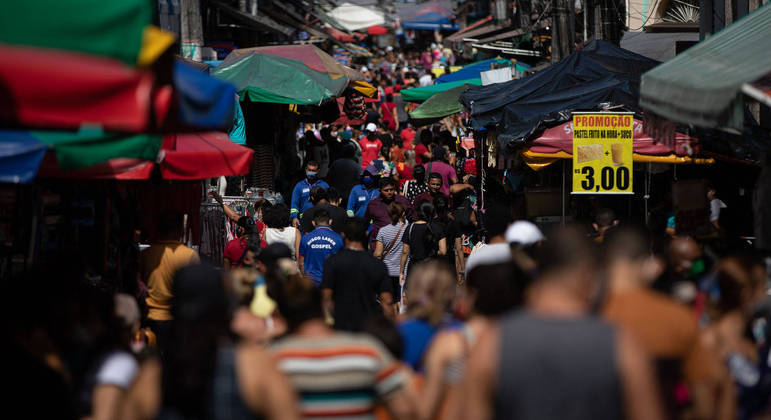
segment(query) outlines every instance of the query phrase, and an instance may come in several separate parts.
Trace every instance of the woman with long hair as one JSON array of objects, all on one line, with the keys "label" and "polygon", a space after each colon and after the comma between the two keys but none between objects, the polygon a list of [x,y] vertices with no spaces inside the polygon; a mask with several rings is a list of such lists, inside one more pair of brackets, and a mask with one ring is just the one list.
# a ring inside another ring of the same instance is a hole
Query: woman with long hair
[{"label": "woman with long hair", "polygon": [[132,392],[132,400],[125,411],[128,418],[148,418],[182,420],[203,419],[251,419],[263,416],[273,419],[298,419],[296,398],[286,377],[281,373],[268,353],[256,344],[235,343],[229,330],[231,304],[226,295],[223,281],[219,273],[211,267],[191,265],[179,270],[175,276],[173,314],[168,351],[164,354],[162,368],[156,363],[149,363],[140,375]]},{"label": "woman with long hair", "polygon": [[265,210],[263,220],[267,227],[264,234],[264,239],[268,246],[274,243],[283,243],[292,250],[292,259],[296,260],[298,252],[301,236],[299,229],[292,227],[289,209],[285,204],[277,204]]},{"label": "woman with long hair", "polygon": [[410,203],[419,195],[429,191],[428,190],[425,166],[417,165],[413,167],[412,175],[413,179],[404,183],[403,190],[403,194]]},{"label": "woman with long hair", "polygon": [[403,240],[402,253],[400,263],[400,280],[404,281],[414,265],[422,261],[430,258],[434,258],[446,255],[447,249],[444,234],[444,227],[434,219],[435,215],[435,210],[432,202],[423,202],[418,205],[417,212],[417,220],[409,226],[403,236]]},{"label": "woman with long hair", "polygon": [[384,226],[378,231],[374,253],[375,257],[383,260],[387,267],[392,282],[394,302],[398,306],[401,300],[400,263],[403,245],[402,238],[407,225],[405,218],[405,211],[404,206],[397,202],[392,202],[388,208],[388,214],[391,220],[391,224]]}]

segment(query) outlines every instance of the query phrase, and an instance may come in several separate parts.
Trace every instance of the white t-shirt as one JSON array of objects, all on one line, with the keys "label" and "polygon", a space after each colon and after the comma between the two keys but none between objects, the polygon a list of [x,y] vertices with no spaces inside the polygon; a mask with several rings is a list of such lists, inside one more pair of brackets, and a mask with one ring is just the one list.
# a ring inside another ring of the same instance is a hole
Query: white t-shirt
[{"label": "white t-shirt", "polygon": [[130,387],[137,375],[139,366],[135,358],[127,352],[123,351],[117,351],[107,356],[102,364],[99,368],[96,375],[96,385],[114,385],[126,391]]},{"label": "white t-shirt", "polygon": [[433,81],[430,74],[427,73],[419,78],[419,83],[421,87],[433,85]]},{"label": "white t-shirt", "polygon": [[719,199],[715,198],[710,201],[710,220],[711,222],[719,220],[719,216],[722,208],[727,208],[727,205]]},{"label": "white t-shirt", "polygon": [[511,250],[508,243],[497,243],[495,244],[490,244],[476,248],[469,256],[466,263],[465,272],[467,276],[475,266],[488,265],[501,263],[505,263],[511,259]]},{"label": "white t-shirt", "polygon": [[275,243],[282,243],[288,246],[292,253],[292,259],[296,261],[296,251],[295,247],[296,235],[296,228],[292,227],[286,227],[281,230],[277,228],[265,228],[265,242],[269,245]]}]

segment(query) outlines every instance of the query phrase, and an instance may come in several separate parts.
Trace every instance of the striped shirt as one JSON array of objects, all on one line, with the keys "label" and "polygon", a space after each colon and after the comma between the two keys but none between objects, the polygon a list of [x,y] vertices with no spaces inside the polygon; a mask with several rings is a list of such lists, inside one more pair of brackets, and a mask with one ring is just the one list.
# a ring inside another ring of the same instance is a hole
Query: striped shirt
[{"label": "striped shirt", "polygon": [[[383,244],[383,250],[384,254],[382,258],[388,269],[389,275],[390,276],[398,277],[400,273],[400,262],[402,251],[402,237],[406,228],[405,222],[401,222],[396,225],[390,224],[382,227],[378,232],[376,239]],[[389,253],[385,254],[386,249],[393,243],[394,244],[388,252]]]},{"label": "striped shirt", "polygon": [[374,419],[374,407],[377,400],[401,388],[407,379],[399,363],[378,341],[365,335],[339,332],[332,336],[323,338],[288,337],[277,342],[272,347],[280,369],[287,375],[300,397],[302,417],[307,419],[318,418],[354,420]]}]

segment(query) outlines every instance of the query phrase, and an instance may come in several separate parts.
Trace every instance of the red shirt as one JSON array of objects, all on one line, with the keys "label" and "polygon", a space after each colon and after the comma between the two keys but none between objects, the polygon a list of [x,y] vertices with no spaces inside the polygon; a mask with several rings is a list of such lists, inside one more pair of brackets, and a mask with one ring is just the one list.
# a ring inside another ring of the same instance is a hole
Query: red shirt
[{"label": "red shirt", "polygon": [[423,158],[420,156],[422,155],[429,152],[425,145],[421,144],[417,144],[414,149],[416,157],[416,164],[419,164],[417,165],[423,164]]},{"label": "red shirt", "polygon": [[380,107],[383,120],[387,122],[395,122],[393,114],[394,109],[396,108],[396,104],[392,102],[383,102]]},{"label": "red shirt", "polygon": [[405,148],[407,148],[411,149],[412,147],[412,142],[416,134],[416,132],[410,128],[405,128],[401,131],[400,136],[403,141],[403,144]]},{"label": "red shirt", "polygon": [[413,172],[411,167],[403,162],[396,163],[397,172],[399,176],[399,186],[400,190],[403,188],[404,182],[408,181],[413,179]]},{"label": "red shirt", "polygon": [[359,142],[359,144],[362,150],[362,159],[361,166],[363,170],[369,165],[371,161],[377,159],[378,153],[382,146],[382,142],[378,139],[374,141],[369,141],[367,137],[363,137]]}]

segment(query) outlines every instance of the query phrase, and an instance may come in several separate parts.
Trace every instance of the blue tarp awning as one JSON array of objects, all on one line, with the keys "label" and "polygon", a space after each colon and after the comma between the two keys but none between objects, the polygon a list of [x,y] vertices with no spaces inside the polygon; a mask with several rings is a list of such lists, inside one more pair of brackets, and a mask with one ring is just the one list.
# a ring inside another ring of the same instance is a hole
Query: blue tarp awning
[{"label": "blue tarp awning", "polygon": [[[477,78],[481,78],[480,73],[489,70],[492,63],[501,63],[511,65],[511,60],[497,58],[496,59],[492,59],[480,61],[469,64],[454,72],[443,75],[436,80],[436,84],[470,79]],[[517,72],[522,72],[532,67],[526,64],[517,62],[515,64]]]},{"label": "blue tarp awning", "polygon": [[26,131],[2,131],[0,134],[0,183],[28,183],[33,181],[36,176],[38,169],[46,151],[46,146]]},{"label": "blue tarp awning", "polygon": [[458,30],[458,26],[454,19],[454,13],[449,5],[438,1],[434,1],[429,3],[418,5],[408,16],[404,16],[401,25],[403,29],[412,30]]},{"label": "blue tarp awning", "polygon": [[177,60],[174,65],[174,86],[179,98],[179,122],[183,125],[199,129],[216,130],[231,126],[233,121],[234,101],[236,94],[235,86],[229,83],[213,77]]}]

